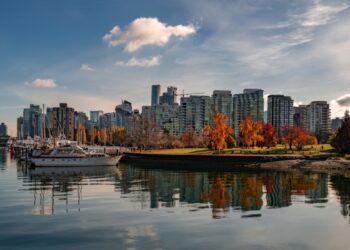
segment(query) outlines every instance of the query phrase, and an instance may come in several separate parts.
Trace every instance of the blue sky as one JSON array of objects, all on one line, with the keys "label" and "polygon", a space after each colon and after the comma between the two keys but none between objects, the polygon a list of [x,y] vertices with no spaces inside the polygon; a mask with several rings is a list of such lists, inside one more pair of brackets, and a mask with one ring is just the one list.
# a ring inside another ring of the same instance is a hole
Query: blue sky
[{"label": "blue sky", "polygon": [[170,84],[188,92],[203,92],[210,95],[214,89],[227,89],[239,94],[245,88],[263,88],[266,94],[284,94],[292,96],[296,103],[308,103],[314,100],[325,100],[331,103],[333,117],[341,115],[350,105],[350,2],[342,0],[217,0],[184,0],[168,1],[70,0],[61,1],[47,0],[5,0],[0,2],[0,120],[10,125],[10,132],[14,135],[15,119],[22,114],[22,109],[31,103],[55,106],[60,102],[66,102],[75,109],[87,112],[94,109],[100,109],[110,113],[123,98],[131,101],[136,109],[150,102],[150,84],[161,84],[164,90]]}]

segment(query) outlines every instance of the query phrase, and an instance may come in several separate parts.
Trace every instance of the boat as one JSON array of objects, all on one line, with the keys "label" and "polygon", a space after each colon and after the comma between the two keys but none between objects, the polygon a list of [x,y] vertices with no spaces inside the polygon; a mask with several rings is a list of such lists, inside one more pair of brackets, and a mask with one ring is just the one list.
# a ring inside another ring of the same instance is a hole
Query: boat
[{"label": "boat", "polygon": [[67,144],[56,147],[52,149],[47,149],[33,150],[31,157],[31,162],[32,166],[37,167],[56,167],[60,166],[69,167],[94,166],[116,166],[122,157],[122,155],[112,156],[108,155],[104,153],[94,152],[90,152],[85,150],[81,147],[77,145],[71,144]]}]

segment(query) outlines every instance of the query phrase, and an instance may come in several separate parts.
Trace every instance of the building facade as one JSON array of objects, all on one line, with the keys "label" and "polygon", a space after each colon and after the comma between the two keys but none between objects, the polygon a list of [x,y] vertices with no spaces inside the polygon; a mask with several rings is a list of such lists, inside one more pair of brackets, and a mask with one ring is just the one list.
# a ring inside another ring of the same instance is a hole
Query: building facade
[{"label": "building facade", "polygon": [[1,123],[0,126],[0,136],[5,136],[9,135],[7,134],[8,132],[7,131],[7,127],[5,123]]},{"label": "building facade", "polygon": [[334,132],[335,132],[341,127],[343,119],[342,119],[338,117],[331,120],[331,131]]},{"label": "building facade", "polygon": [[159,103],[160,94],[161,90],[161,86],[159,85],[152,85],[151,94],[151,103],[152,107],[154,105],[158,105]]},{"label": "building facade", "polygon": [[75,138],[75,118],[74,109],[70,107],[68,107],[67,103],[61,103],[60,102],[59,107],[56,107],[52,108],[52,121],[50,122],[52,125],[52,130],[51,132],[52,136],[57,137],[61,135],[64,135],[67,140],[74,140]]},{"label": "building facade", "polygon": [[159,128],[168,132],[169,134],[174,135],[179,135],[180,133],[179,118],[178,120],[179,112],[179,105],[172,105],[162,104],[164,105],[144,106],[142,108],[142,117],[145,123],[147,123],[147,126],[154,128]]},{"label": "building facade", "polygon": [[170,87],[167,87],[167,92],[164,92],[162,96],[160,96],[159,100],[159,104],[164,105],[164,104],[171,105],[175,105],[176,103],[177,92],[177,88],[172,86],[168,86]]},{"label": "building facade", "polygon": [[186,129],[193,128],[197,134],[200,134],[203,128],[207,126],[212,125],[212,101],[211,97],[207,96],[191,96],[187,97],[182,97],[181,100],[179,114],[179,120],[180,132],[183,133]]},{"label": "building facade", "polygon": [[307,106],[305,105],[299,105],[298,107],[294,107],[293,121],[293,125],[296,127],[299,127],[304,129],[307,130]]},{"label": "building facade", "polygon": [[116,106],[115,110],[116,116],[116,123],[118,127],[121,127],[126,128],[128,119],[132,114],[132,103],[125,100],[121,102],[123,103],[121,104]]},{"label": "building facade", "polygon": [[328,103],[325,101],[315,101],[307,105],[307,131],[315,135],[320,143],[326,143],[328,139],[329,135],[331,131],[330,108]]},{"label": "building facade", "polygon": [[105,113],[101,110],[97,110],[95,111],[90,111],[90,122],[91,126],[95,127],[99,127],[100,123],[100,120],[101,116]]},{"label": "building facade", "polygon": [[25,108],[23,111],[23,139],[25,139],[29,137],[33,138],[37,136],[42,136],[42,110],[39,105],[35,105],[31,104],[29,108]]},{"label": "building facade", "polygon": [[293,104],[294,102],[291,97],[282,95],[269,95],[268,98],[268,122],[272,124],[273,127],[278,138],[281,139],[283,134],[283,128],[286,127],[293,126],[293,112],[294,114]]},{"label": "building facade", "polygon": [[254,122],[263,121],[264,107],[263,90],[259,89],[244,89],[243,93],[239,94],[235,94],[233,97],[233,126],[235,131],[235,136],[238,136],[240,131],[240,124],[246,117],[251,117]]},{"label": "building facade", "polygon": [[222,115],[226,115],[228,118],[228,124],[231,128],[232,126],[232,117],[233,101],[231,91],[215,90],[213,93],[212,97],[213,107],[213,111],[221,113]]}]

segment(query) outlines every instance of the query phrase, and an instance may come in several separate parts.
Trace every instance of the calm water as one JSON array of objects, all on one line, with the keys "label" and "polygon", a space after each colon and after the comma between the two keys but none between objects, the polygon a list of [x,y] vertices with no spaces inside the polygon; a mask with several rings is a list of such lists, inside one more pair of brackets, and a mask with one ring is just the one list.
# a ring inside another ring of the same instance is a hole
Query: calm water
[{"label": "calm water", "polygon": [[0,249],[349,249],[350,243],[349,205],[350,201],[350,176],[337,175],[269,172],[218,172],[212,171],[194,172],[161,170],[128,165],[122,165],[118,168],[113,167],[68,169],[67,168],[30,170],[12,160],[7,152],[2,150],[0,154]]}]

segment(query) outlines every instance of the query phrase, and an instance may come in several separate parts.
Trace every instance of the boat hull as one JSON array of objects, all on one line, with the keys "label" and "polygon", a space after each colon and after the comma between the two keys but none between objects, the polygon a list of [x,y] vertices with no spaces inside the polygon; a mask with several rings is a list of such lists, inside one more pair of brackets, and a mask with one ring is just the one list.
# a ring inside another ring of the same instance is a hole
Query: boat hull
[{"label": "boat hull", "polygon": [[70,157],[64,158],[44,157],[32,158],[31,161],[32,164],[37,167],[51,167],[49,166],[56,167],[72,167],[93,166],[116,166],[121,158],[123,156],[117,156],[115,157],[95,157],[73,158],[68,158]]}]

